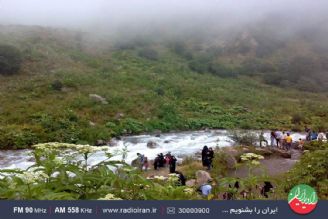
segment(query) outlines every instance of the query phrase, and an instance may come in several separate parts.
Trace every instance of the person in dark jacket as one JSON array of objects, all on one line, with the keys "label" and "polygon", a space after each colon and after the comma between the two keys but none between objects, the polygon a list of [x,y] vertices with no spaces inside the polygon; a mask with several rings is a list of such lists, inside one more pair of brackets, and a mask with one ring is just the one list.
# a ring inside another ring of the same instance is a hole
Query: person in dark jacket
[{"label": "person in dark jacket", "polygon": [[184,175],[180,172],[178,171],[173,172],[178,175],[179,179],[178,182],[180,186],[185,186],[186,184],[186,179]]},{"label": "person in dark jacket", "polygon": [[175,156],[171,156],[170,160],[169,161],[169,165],[170,173],[175,173],[176,171],[176,166],[177,158],[176,160]]},{"label": "person in dark jacket", "polygon": [[261,189],[261,195],[262,195],[266,198],[268,198],[268,194],[267,193],[271,191],[273,188],[272,184],[271,183],[271,182],[266,181],[265,180],[264,185]]},{"label": "person in dark jacket", "polygon": [[159,158],[160,160],[159,156],[159,154],[154,160],[154,170],[157,170],[159,167],[159,161],[160,163]]},{"label": "person in dark jacket", "polygon": [[210,147],[208,150],[207,155],[207,166],[209,171],[213,166],[212,162],[213,164],[214,154],[213,148]]},{"label": "person in dark jacket", "polygon": [[164,167],[165,163],[165,159],[163,153],[161,153],[158,155],[159,159],[159,165],[160,169],[162,167]]},{"label": "person in dark jacket", "polygon": [[207,167],[208,165],[208,147],[206,146],[204,146],[202,152],[202,163],[203,167]]}]

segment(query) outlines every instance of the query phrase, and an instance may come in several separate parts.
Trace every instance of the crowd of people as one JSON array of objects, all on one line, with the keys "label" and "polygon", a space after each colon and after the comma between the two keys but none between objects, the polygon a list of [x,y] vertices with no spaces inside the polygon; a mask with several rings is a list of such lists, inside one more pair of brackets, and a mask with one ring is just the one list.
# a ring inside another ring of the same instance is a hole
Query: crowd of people
[{"label": "crowd of people", "polygon": [[[177,158],[169,152],[166,154],[161,153],[156,156],[153,162],[154,170],[159,170],[162,168],[169,168],[169,173],[178,174],[178,185],[185,186],[186,184],[186,179],[183,173],[176,170]],[[213,167],[214,151],[211,147],[204,146],[202,150],[202,163],[203,167],[210,171]],[[236,190],[236,192],[225,192],[226,193],[221,194],[224,200],[231,200],[235,199],[235,193],[239,193],[247,198],[247,196],[251,191],[239,191],[240,186],[237,180],[236,183],[232,186],[229,184],[230,189]],[[213,194],[213,187],[214,185],[212,180],[209,181],[199,186],[198,186],[197,190],[202,197],[206,198]],[[144,170],[147,171],[149,167],[149,162],[147,157],[143,154],[137,153],[139,166],[140,170]],[[268,193],[274,188],[270,182],[265,182],[263,186],[260,187],[260,194],[264,197],[268,198]],[[280,139],[278,139],[274,144],[280,147]],[[287,139],[286,144],[293,142]],[[288,137],[291,135],[287,132],[286,136]],[[289,144],[286,148],[290,148]]]},{"label": "crowd of people", "polygon": [[[166,167],[169,167],[169,172],[171,173],[175,173],[176,171],[176,165],[177,161],[176,157],[169,152],[164,156],[163,153],[158,154],[153,163],[154,169],[155,170]],[[138,153],[137,154],[138,158],[137,159],[140,170],[144,170],[147,171],[149,167],[149,164],[148,159],[145,155]]]},{"label": "crowd of people", "polygon": [[[289,150],[293,147],[293,142],[296,142],[299,149],[303,149],[303,147],[306,141],[326,141],[328,138],[328,132],[325,133],[321,131],[319,132],[314,131],[307,127],[305,127],[306,136],[305,139],[300,138],[297,140],[292,138],[291,134],[288,132],[276,130],[271,131],[270,138],[270,146],[279,148],[280,149]],[[262,145],[262,141],[266,141],[263,136],[263,131],[260,136],[260,146]]]}]

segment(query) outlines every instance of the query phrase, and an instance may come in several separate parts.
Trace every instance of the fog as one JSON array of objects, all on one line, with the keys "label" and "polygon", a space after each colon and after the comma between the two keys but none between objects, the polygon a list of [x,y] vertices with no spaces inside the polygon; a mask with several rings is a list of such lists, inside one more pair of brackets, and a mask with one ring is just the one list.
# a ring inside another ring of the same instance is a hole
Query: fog
[{"label": "fog", "polygon": [[188,30],[186,29],[201,30],[206,30],[203,28],[229,27],[246,26],[258,22],[276,22],[283,27],[288,28],[313,27],[324,24],[327,20],[327,13],[328,3],[324,0],[276,0],[272,1],[256,0],[0,0],[0,24],[10,24],[33,25],[72,28],[83,30],[98,31],[102,30],[147,31],[154,29],[160,30],[167,29]]}]

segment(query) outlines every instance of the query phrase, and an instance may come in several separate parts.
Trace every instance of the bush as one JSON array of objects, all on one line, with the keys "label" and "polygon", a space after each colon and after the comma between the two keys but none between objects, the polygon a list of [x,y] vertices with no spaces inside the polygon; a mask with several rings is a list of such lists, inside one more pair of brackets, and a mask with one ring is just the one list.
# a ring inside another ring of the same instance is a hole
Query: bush
[{"label": "bush", "polygon": [[155,61],[159,59],[159,55],[158,55],[157,51],[149,48],[144,48],[146,49],[141,49],[138,53],[138,54],[140,57]]},{"label": "bush", "polygon": [[61,91],[63,87],[63,85],[61,81],[57,80],[53,81],[51,84],[51,88],[56,91]]},{"label": "bush", "polygon": [[259,139],[257,135],[255,133],[244,131],[234,131],[231,136],[230,136],[232,140],[238,144],[246,146],[253,146],[257,143]]},{"label": "bush", "polygon": [[212,63],[209,68],[209,72],[220,77],[224,77],[226,78],[230,77],[234,77],[238,76],[239,72],[238,70],[231,67],[228,67],[224,65],[216,63]]},{"label": "bush", "polygon": [[0,74],[7,75],[11,75],[17,73],[20,69],[22,61],[21,53],[19,50],[12,46],[4,45],[0,45]]},{"label": "bush", "polygon": [[327,184],[328,170],[328,150],[327,148],[323,150],[318,150],[304,154],[301,159],[294,167],[294,168],[287,173],[284,187],[285,191],[289,191],[294,186],[298,184],[307,184],[315,188],[320,199],[328,199],[328,188]]}]

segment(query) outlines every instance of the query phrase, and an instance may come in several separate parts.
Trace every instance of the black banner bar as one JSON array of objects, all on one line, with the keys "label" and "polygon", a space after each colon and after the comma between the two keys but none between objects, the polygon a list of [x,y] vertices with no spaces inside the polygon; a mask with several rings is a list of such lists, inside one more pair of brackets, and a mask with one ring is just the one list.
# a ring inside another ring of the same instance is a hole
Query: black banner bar
[{"label": "black banner bar", "polygon": [[160,219],[168,218],[173,219],[183,218],[194,219],[199,218],[203,219],[232,218],[250,218],[254,219],[273,218],[285,218],[292,219],[296,218],[323,219],[327,219],[328,201],[319,201],[315,210],[309,214],[305,215],[299,215],[293,212],[286,201],[0,201],[1,210],[0,219],[70,219],[74,218],[85,219],[97,218],[136,219],[151,219],[155,218]]}]

